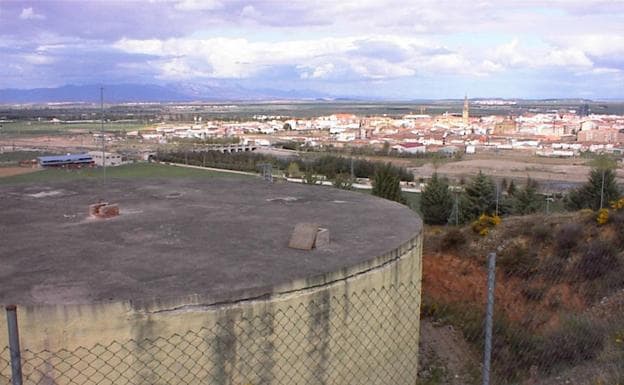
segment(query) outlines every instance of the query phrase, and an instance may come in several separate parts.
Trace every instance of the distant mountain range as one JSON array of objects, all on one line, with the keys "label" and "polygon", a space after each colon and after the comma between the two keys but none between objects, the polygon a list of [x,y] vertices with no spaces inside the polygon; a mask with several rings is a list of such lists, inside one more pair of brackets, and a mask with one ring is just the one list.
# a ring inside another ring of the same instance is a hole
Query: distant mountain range
[{"label": "distant mountain range", "polygon": [[[313,91],[305,90],[248,89],[237,85],[222,85],[178,84],[165,86],[150,84],[117,84],[115,85],[104,85],[104,99],[106,103],[141,102],[180,102],[203,101],[243,101],[285,99],[299,100],[304,99],[324,99],[333,97]],[[23,104],[32,103],[74,102],[98,103],[100,99],[100,85],[66,85],[61,87],[51,88],[21,89],[0,89],[0,104],[19,103]]]}]

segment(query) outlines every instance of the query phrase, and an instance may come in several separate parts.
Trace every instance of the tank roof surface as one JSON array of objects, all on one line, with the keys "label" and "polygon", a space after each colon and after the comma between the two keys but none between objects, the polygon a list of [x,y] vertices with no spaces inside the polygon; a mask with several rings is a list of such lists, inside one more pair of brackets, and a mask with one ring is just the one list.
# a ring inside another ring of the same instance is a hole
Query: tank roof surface
[{"label": "tank roof surface", "polygon": [[[24,305],[61,305],[124,301],[135,303],[171,298],[200,297],[202,303],[211,304],[270,295],[275,288],[297,280],[320,276],[368,261],[398,248],[421,231],[421,221],[415,213],[404,206],[363,193],[351,192],[328,187],[266,182],[254,179],[215,178],[211,179],[108,180],[103,186],[101,181],[50,182],[0,186],[0,303]],[[288,248],[289,238],[296,224],[302,222],[317,223],[330,231],[330,243],[327,248],[305,251]],[[88,217],[88,205],[102,201],[119,204],[120,216],[106,219]]]}]

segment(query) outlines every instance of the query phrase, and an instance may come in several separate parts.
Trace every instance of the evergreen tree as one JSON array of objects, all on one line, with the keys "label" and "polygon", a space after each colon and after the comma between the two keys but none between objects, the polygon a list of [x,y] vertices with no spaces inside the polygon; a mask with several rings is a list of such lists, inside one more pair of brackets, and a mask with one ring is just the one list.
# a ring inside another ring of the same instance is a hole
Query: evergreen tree
[{"label": "evergreen tree", "polygon": [[507,189],[507,193],[510,195],[514,195],[516,193],[517,189],[513,179],[512,178],[508,185]]},{"label": "evergreen tree", "polygon": [[426,186],[422,192],[420,204],[424,222],[430,224],[434,224],[438,225],[447,223],[453,207],[454,201],[450,191],[448,183],[446,179],[439,178],[437,173],[434,173],[431,180]]},{"label": "evergreen tree", "polygon": [[524,215],[534,213],[538,211],[542,206],[541,196],[537,193],[538,183],[530,178],[528,178],[524,188],[516,191],[513,195],[513,214]]},{"label": "evergreen tree", "polygon": [[602,195],[602,207],[609,207],[609,203],[620,198],[621,194],[615,180],[615,171],[611,168],[606,168],[596,167],[591,170],[588,181],[583,185],[577,189],[570,192],[566,200],[566,207],[571,210],[577,210],[585,208],[596,210],[600,209]]},{"label": "evergreen tree", "polygon": [[496,188],[491,178],[480,171],[470,182],[465,188],[465,193],[467,206],[465,210],[466,213],[469,218],[476,218],[483,214],[493,215],[496,207]]},{"label": "evergreen tree", "polygon": [[373,185],[372,194],[383,198],[399,202],[405,204],[406,202],[405,198],[402,196],[400,184],[400,177],[395,168],[394,169],[390,163],[384,165],[379,167],[375,172],[373,180]]}]

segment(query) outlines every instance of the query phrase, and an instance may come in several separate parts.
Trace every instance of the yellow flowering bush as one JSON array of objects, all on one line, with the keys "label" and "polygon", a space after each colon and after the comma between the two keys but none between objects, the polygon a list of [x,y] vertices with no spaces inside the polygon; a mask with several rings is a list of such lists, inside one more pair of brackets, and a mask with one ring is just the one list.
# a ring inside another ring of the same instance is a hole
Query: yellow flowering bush
[{"label": "yellow flowering bush", "polygon": [[609,210],[603,208],[598,211],[598,214],[596,220],[599,226],[600,225],[601,226],[606,224],[607,222],[608,224],[609,216]]},{"label": "yellow flowering bush", "polygon": [[611,202],[611,207],[616,210],[619,210],[624,208],[624,198],[619,198],[621,199]]},{"label": "yellow flowering bush", "polygon": [[472,223],[472,228],[474,232],[482,236],[487,236],[490,230],[502,222],[501,216],[496,215],[490,216],[483,213],[477,220]]}]

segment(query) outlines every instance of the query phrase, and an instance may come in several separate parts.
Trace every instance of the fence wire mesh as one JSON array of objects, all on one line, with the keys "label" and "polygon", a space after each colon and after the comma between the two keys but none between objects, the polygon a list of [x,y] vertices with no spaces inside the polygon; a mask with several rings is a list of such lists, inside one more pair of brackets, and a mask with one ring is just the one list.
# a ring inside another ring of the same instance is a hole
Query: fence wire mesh
[{"label": "fence wire mesh", "polygon": [[[72,349],[34,351],[23,348],[22,355],[24,384],[124,385],[129,384],[359,384],[365,379],[367,384],[415,384],[417,372],[420,295],[419,285],[409,283],[369,290],[336,297],[323,297],[275,311],[269,311],[250,317],[233,317],[220,319],[214,326],[172,335],[124,341],[117,341]],[[9,349],[4,348],[0,357],[0,382],[8,384],[10,380]]]},{"label": "fence wire mesh", "polygon": [[11,377],[10,354],[8,347],[4,347],[0,354],[0,383],[5,384],[9,384]]}]

